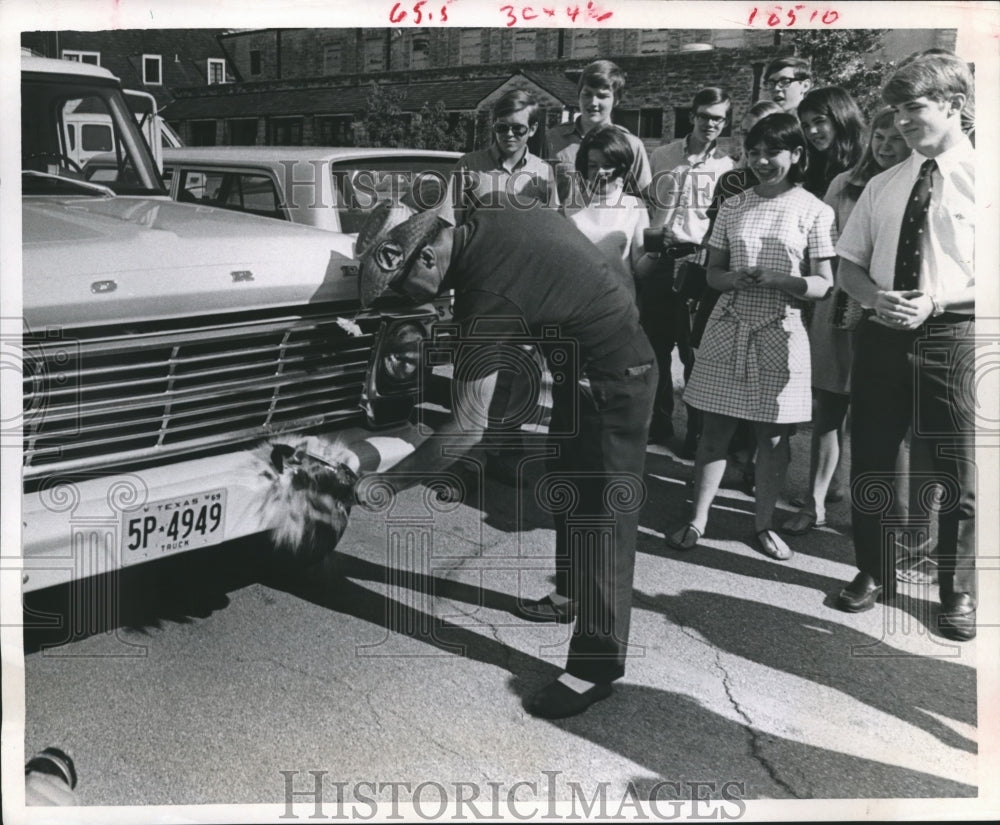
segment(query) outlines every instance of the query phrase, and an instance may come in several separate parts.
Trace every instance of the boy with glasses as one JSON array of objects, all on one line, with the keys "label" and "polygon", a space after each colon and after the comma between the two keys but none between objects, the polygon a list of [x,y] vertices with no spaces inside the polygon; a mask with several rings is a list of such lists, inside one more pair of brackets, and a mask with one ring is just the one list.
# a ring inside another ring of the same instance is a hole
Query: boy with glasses
[{"label": "boy with glasses", "polygon": [[469,153],[460,158],[453,172],[447,207],[454,209],[454,223],[462,223],[473,209],[485,206],[498,206],[501,195],[516,205],[528,205],[535,202],[554,207],[558,205],[553,172],[549,165],[528,150],[528,142],[538,129],[538,104],[528,92],[516,89],[507,92],[498,99],[493,107],[492,140],[487,148]]},{"label": "boy with glasses", "polygon": [[[717,86],[699,90],[692,102],[692,130],[687,136],[658,147],[650,157],[653,174],[648,194],[651,210],[651,226],[663,228],[661,266],[648,275],[639,286],[642,325],[656,352],[660,374],[650,440],[664,445],[673,435],[672,415],[674,406],[671,372],[672,349],[676,346],[684,367],[685,381],[692,368],[694,358],[690,340],[690,321],[685,297],[673,289],[675,268],[678,261],[691,260],[700,253],[702,242],[710,226],[708,212],[717,180],[736,164],[718,142],[730,115],[732,103],[727,93]],[[693,457],[696,430],[690,414],[683,454]]]},{"label": "boy with glasses", "polygon": [[585,67],[578,82],[578,101],[580,113],[573,121],[550,128],[546,136],[545,158],[555,166],[559,196],[563,204],[578,204],[579,187],[575,185],[575,161],[579,146],[585,134],[598,126],[614,125],[625,134],[634,155],[634,160],[626,180],[625,193],[643,196],[651,178],[648,158],[643,142],[622,126],[612,123],[612,112],[621,101],[625,83],[625,75],[615,63],[607,60],[596,60]]},{"label": "boy with glasses", "polygon": [[[478,209],[525,209],[536,204],[552,208],[559,205],[553,171],[549,164],[529,151],[527,144],[538,128],[538,107],[535,98],[526,91],[514,89],[503,94],[493,106],[492,140],[487,148],[469,153],[460,158],[453,172],[448,197],[441,214],[445,221],[461,225]],[[510,485],[518,483],[518,463],[526,445],[524,440],[497,432],[491,428],[485,436],[485,469],[490,477]],[[513,364],[511,369],[500,371],[490,413],[492,421],[509,423],[512,411],[520,409],[527,393],[531,392],[533,378],[518,371],[518,364]],[[531,352],[540,373],[542,367],[539,354]]]},{"label": "boy with glasses", "polygon": [[812,76],[809,63],[801,58],[783,57],[770,62],[764,70],[762,88],[785,112],[796,114],[799,103],[812,86]]}]

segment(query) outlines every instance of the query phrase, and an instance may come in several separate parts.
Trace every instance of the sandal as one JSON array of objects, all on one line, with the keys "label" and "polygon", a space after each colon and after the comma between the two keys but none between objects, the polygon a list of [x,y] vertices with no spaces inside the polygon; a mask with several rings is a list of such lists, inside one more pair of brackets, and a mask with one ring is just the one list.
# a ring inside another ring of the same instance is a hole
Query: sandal
[{"label": "sandal", "polygon": [[806,511],[801,511],[793,516],[780,527],[778,528],[780,532],[790,535],[798,536],[804,535],[814,528],[826,527],[827,523],[825,519],[821,521],[817,520],[816,514]]},{"label": "sandal", "polygon": [[757,549],[768,557],[776,560],[785,561],[789,559],[793,556],[793,552],[787,545],[773,530],[766,529],[758,532],[755,537]]},{"label": "sandal", "polygon": [[666,542],[671,548],[682,551],[688,551],[694,549],[702,536],[702,532],[692,524],[688,523],[684,527],[667,537]]}]

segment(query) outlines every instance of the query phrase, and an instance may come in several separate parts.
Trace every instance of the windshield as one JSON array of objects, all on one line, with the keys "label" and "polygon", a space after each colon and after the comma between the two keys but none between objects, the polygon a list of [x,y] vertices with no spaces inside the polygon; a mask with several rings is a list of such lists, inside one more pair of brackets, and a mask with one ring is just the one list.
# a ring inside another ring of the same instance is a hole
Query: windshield
[{"label": "windshield", "polygon": [[[37,78],[25,78],[22,84],[22,171],[41,174],[22,175],[23,194],[66,194],[101,196],[109,189],[118,194],[164,195],[165,188],[138,125],[116,87],[82,83],[56,75],[48,75]],[[102,186],[85,185],[88,181]]]}]

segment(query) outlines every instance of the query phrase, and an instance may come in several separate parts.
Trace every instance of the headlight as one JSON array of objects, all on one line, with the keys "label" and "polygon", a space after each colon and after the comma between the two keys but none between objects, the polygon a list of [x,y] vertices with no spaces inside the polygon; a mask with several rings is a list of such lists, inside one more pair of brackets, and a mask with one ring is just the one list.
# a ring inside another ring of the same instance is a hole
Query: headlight
[{"label": "headlight", "polygon": [[413,383],[416,379],[420,370],[421,343],[425,335],[423,327],[414,323],[400,323],[392,329],[381,347],[380,366],[381,378],[388,382],[388,386],[380,381],[380,389],[387,391],[401,389],[401,385]]},{"label": "headlight", "polygon": [[361,404],[369,426],[378,428],[395,425],[408,419],[423,389],[422,378],[428,374],[423,362],[422,346],[434,317],[429,308],[423,308],[423,314],[417,317],[411,315],[405,318],[384,318],[372,353]]}]

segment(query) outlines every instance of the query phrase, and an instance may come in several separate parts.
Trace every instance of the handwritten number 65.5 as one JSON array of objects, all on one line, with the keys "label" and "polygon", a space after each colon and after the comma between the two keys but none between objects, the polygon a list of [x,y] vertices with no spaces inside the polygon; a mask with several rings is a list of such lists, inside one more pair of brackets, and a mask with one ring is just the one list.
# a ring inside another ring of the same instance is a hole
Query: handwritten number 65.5
[{"label": "handwritten number 65.5", "polygon": [[[408,17],[408,10],[402,9],[400,3],[396,2],[390,11],[389,16],[389,23],[396,24],[403,22]],[[412,12],[414,16],[414,24],[420,24],[424,17],[423,7],[427,6],[427,0],[417,0],[412,7]],[[441,5],[439,13],[439,22],[448,22],[446,5]],[[426,13],[427,20],[433,20],[434,16],[432,10]]]}]

